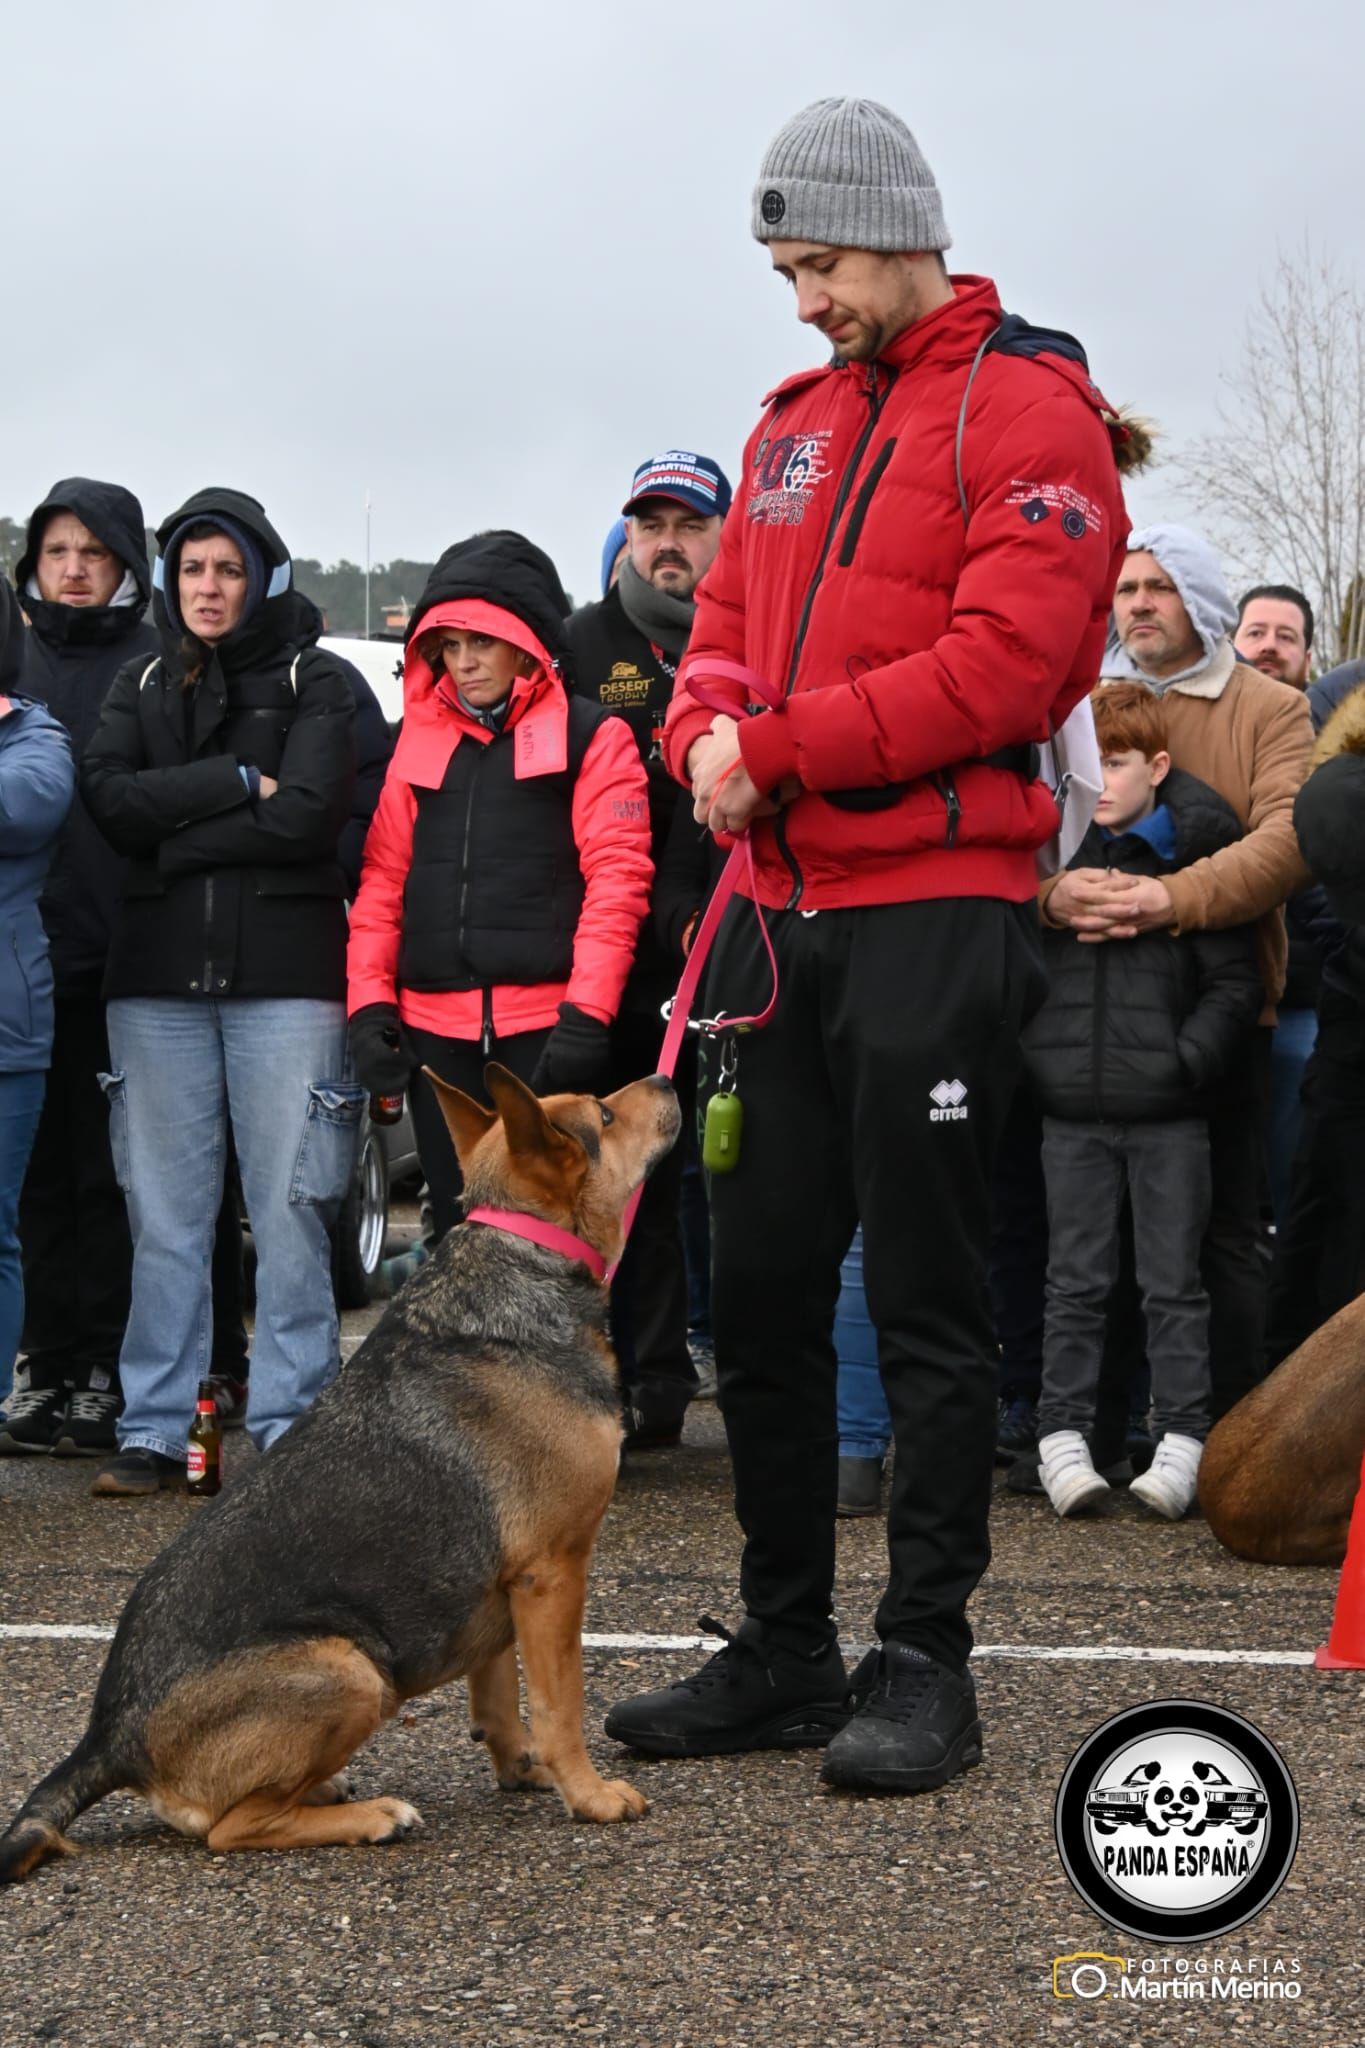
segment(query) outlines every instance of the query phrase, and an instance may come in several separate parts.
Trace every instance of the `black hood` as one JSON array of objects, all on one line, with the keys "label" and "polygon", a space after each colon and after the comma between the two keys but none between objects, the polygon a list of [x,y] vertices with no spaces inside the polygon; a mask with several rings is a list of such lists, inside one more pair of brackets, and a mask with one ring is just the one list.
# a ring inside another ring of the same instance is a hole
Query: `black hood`
[{"label": "black hood", "polygon": [[1244,836],[1244,827],[1232,807],[1212,786],[1188,772],[1172,767],[1158,789],[1158,801],[1167,804],[1175,821],[1176,835],[1176,867],[1182,868],[1234,844]]},{"label": "black hood", "polygon": [[18,688],[23,667],[25,626],[17,597],[8,583],[0,579],[0,693],[6,694]]},{"label": "black hood", "polygon": [[1073,336],[1062,330],[1052,330],[1032,324],[1017,314],[1002,312],[1001,321],[989,343],[989,352],[1023,356],[1032,359],[1047,352],[1076,363],[1088,371],[1088,359],[1083,345]]},{"label": "black hood", "polygon": [[546,553],[519,533],[507,530],[487,530],[446,549],[433,568],[405,636],[409,642],[420,629],[423,616],[438,604],[480,598],[512,613],[532,629],[553,658],[564,681],[570,681],[566,627],[570,603],[553,562]]},{"label": "black hood", "polygon": [[160,523],[155,533],[160,552],[154,570],[153,616],[162,639],[164,657],[173,669],[181,664],[187,637],[182,627],[171,618],[164,598],[165,580],[174,575],[178,546],[172,546],[174,535],[185,525],[219,519],[243,531],[260,552],[266,574],[263,599],[232,633],[214,645],[214,652],[227,672],[245,667],[267,650],[283,646],[302,647],[313,643],[322,631],[323,619],[317,607],[294,587],[289,550],[255,498],[224,487],[212,487],[196,493]]},{"label": "black hood", "polygon": [[[137,625],[144,615],[151,591],[142,505],[131,491],[111,483],[79,477],[60,480],[34,510],[28,522],[24,551],[15,571],[15,583],[33,626],[49,641],[94,644],[117,640]],[[124,606],[86,607],[50,603],[29,595],[27,587],[34,573],[43,532],[52,514],[59,511],[71,512],[132,572],[138,591],[137,600]]]}]

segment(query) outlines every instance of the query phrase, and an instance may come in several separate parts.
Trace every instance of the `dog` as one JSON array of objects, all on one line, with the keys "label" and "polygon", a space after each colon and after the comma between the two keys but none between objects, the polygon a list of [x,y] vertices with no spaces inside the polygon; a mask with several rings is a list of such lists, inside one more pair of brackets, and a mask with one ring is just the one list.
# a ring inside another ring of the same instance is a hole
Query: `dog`
[{"label": "dog", "polygon": [[1201,1462],[1198,1486],[1200,1504],[1214,1536],[1235,1555],[1254,1562],[1281,1565],[1340,1565],[1345,1555],[1348,1527],[1365,1457],[1365,1295],[1336,1313],[1222,1418],[1209,1435]]},{"label": "dog", "polygon": [[[320,1400],[235,1487],[205,1508],[147,1569],[121,1616],[82,1740],[33,1792],[0,1841],[0,1881],[20,1880],[46,1858],[72,1849],[62,1830],[82,1811],[115,1789],[138,1790],[162,1819],[215,1851],[393,1842],[421,1822],[413,1807],[392,1796],[349,1802],[341,1772],[351,1756],[404,1701],[465,1675],[474,1737],[487,1745],[494,1779],[504,1790],[554,1786],[574,1818],[612,1823],[642,1816],[648,1803],[628,1782],[602,1780],[584,1749],[581,1635],[590,1551],[615,1487],[621,1433],[616,1365],[606,1335],[607,1291],[586,1262],[472,1219],[448,1234]],[[491,1111],[429,1073],[463,1169],[467,1201],[573,1232],[598,1268],[620,1254],[627,1199],[675,1140],[682,1120],[671,1082],[657,1074],[602,1099],[558,1094],[544,1101],[495,1063],[486,1069]],[[529,1702],[529,1731],[520,1720],[518,1656]]]}]

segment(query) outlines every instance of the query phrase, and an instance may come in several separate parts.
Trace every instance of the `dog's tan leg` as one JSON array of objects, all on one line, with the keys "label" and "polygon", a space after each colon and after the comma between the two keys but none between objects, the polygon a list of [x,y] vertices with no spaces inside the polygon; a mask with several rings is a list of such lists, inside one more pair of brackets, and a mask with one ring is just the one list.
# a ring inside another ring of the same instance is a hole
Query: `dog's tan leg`
[{"label": "dog's tan leg", "polygon": [[472,1737],[486,1744],[496,1782],[504,1790],[554,1788],[554,1781],[534,1753],[530,1731],[521,1722],[518,1672],[514,1644],[467,1675]]},{"label": "dog's tan leg", "polygon": [[346,1804],[344,1766],[393,1708],[393,1695],[373,1660],[346,1639],[317,1639],[233,1656],[173,1689],[149,1723],[147,1744],[156,1774],[146,1790],[154,1807],[179,1828],[204,1837],[215,1850],[393,1840],[418,1822],[407,1803],[391,1799]]},{"label": "dog's tan leg", "polygon": [[637,1818],[649,1809],[647,1800],[625,1781],[604,1781],[587,1755],[583,1738],[582,1622],[585,1608],[588,1556],[586,1552],[539,1559],[508,1588],[517,1642],[526,1679],[532,1735],[537,1755],[574,1818],[611,1822]]},{"label": "dog's tan leg", "polygon": [[297,1801],[282,1804],[279,1793],[262,1792],[253,1794],[220,1818],[207,1835],[207,1846],[216,1853],[243,1850],[385,1843],[399,1840],[421,1822],[416,1810],[405,1802],[390,1798],[318,1806]]}]

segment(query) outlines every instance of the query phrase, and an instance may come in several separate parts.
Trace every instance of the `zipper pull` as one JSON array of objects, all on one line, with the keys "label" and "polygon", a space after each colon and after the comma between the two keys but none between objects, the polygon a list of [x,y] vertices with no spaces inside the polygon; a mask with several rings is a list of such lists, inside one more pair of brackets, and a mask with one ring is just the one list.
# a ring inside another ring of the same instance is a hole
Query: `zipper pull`
[{"label": "zipper pull", "polygon": [[485,1062],[491,1058],[494,1038],[491,988],[486,987],[483,991],[482,1012],[481,1054]]},{"label": "zipper pull", "polygon": [[948,770],[935,772],[931,779],[944,800],[946,813],[945,847],[952,848],[955,844],[962,808],[953,777]]}]

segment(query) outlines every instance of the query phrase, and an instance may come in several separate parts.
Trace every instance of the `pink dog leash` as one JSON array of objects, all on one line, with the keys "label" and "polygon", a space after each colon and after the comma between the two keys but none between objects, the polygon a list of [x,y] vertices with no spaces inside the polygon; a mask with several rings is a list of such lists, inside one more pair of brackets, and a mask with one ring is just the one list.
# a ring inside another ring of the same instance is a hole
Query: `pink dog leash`
[{"label": "pink dog leash", "polygon": [[[664,1009],[668,1022],[657,1071],[672,1081],[686,1030],[690,1028],[709,1036],[764,1028],[774,1015],[779,993],[778,967],[770,936],[759,903],[749,827],[734,835],[726,865],[717,881],[695,935],[676,992]],[[772,974],[772,994],[763,1010],[752,1015],[691,1020],[691,1009],[720,924],[742,876],[746,877]],[[485,1224],[585,1263],[596,1278],[610,1285],[618,1269],[643,1195],[643,1184],[631,1197],[624,1213],[622,1251],[610,1265],[584,1240],[531,1214],[484,1207],[471,1210],[464,1221]],[[699,664],[705,663],[704,673],[739,682],[769,709],[781,702],[781,692],[745,666],[724,658],[699,656],[682,663],[678,674],[691,696],[704,707],[734,717],[736,706],[693,680]]]},{"label": "pink dog leash", "polygon": [[[734,836],[727,861],[716,883],[690,949],[676,992],[664,1009],[668,1022],[657,1071],[672,1081],[686,1030],[690,1028],[705,1036],[718,1037],[730,1032],[761,1029],[771,1021],[779,997],[779,976],[775,952],[758,899],[750,829],[746,827]],[[721,922],[742,876],[747,877],[750,896],[772,974],[771,998],[760,1013],[730,1018],[722,1012],[712,1018],[692,1020],[691,1009]],[[737,706],[707,688],[697,680],[699,672],[738,682],[769,709],[782,702],[781,692],[751,669],[723,657],[698,656],[683,660],[678,678],[699,705],[735,717]],[[622,1252],[607,1271],[608,1285],[618,1269],[643,1195],[643,1186],[634,1192],[625,1211]]]}]

